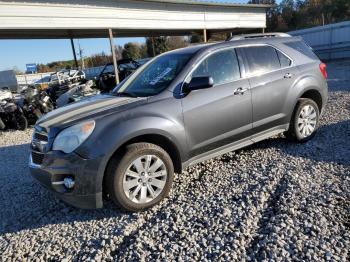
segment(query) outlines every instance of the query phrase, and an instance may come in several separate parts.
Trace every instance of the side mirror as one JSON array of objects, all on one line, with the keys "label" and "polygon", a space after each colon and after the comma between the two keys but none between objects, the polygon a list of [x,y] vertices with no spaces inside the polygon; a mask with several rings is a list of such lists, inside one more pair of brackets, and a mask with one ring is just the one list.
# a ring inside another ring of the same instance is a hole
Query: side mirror
[{"label": "side mirror", "polygon": [[213,87],[214,83],[214,81],[212,77],[208,76],[203,76],[205,77],[196,77],[192,78],[192,79],[188,85],[188,89],[191,91]]}]

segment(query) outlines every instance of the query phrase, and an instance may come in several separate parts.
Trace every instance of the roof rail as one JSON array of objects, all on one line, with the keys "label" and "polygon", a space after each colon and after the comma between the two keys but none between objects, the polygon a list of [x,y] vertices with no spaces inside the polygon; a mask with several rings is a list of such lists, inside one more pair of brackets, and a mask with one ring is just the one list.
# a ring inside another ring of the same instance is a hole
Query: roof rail
[{"label": "roof rail", "polygon": [[292,36],[286,33],[261,33],[259,34],[247,34],[237,35],[232,37],[227,40],[229,41],[233,41],[247,39],[264,38],[281,37],[292,37]]}]

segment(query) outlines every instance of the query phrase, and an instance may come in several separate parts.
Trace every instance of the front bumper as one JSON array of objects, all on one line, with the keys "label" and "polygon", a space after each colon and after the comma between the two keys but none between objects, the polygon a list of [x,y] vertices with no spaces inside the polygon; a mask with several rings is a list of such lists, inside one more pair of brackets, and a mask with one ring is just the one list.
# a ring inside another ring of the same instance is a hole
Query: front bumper
[{"label": "front bumper", "polygon": [[[58,198],[71,205],[80,208],[86,209],[103,208],[102,185],[103,174],[101,177],[100,164],[102,160],[101,158],[91,160],[85,159],[74,153],[66,154],[59,152],[49,152],[45,154],[42,164],[39,165],[34,163],[31,154],[29,164],[31,175],[44,187],[55,194]],[[75,184],[72,189],[67,189],[62,182],[65,177],[70,177],[74,178]]]}]

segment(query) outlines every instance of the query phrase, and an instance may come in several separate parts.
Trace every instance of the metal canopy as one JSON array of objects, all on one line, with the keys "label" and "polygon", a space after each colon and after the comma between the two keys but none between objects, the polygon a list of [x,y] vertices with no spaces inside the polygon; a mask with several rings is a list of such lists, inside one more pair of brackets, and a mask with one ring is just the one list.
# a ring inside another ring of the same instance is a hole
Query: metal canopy
[{"label": "metal canopy", "polygon": [[266,5],[254,5],[202,2],[183,0],[179,1],[169,0],[148,0],[144,1],[134,0],[32,0],[9,1],[0,0],[0,39],[41,39],[76,38],[105,38],[108,34],[108,30],[112,28],[114,36],[121,37],[175,35],[188,35],[194,32],[202,33],[204,29],[211,32],[222,31],[233,31],[237,29],[266,28],[266,9],[272,6]]}]

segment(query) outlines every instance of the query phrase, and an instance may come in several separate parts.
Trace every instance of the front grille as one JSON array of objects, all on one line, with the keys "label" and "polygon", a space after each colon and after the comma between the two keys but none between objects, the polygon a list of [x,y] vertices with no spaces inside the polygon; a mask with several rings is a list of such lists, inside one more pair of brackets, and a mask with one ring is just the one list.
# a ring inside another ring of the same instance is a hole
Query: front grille
[{"label": "front grille", "polygon": [[32,160],[34,164],[41,165],[43,161],[44,157],[44,154],[32,151]]},{"label": "front grille", "polygon": [[48,142],[48,137],[46,135],[35,132],[34,135],[34,139],[41,141]]}]

